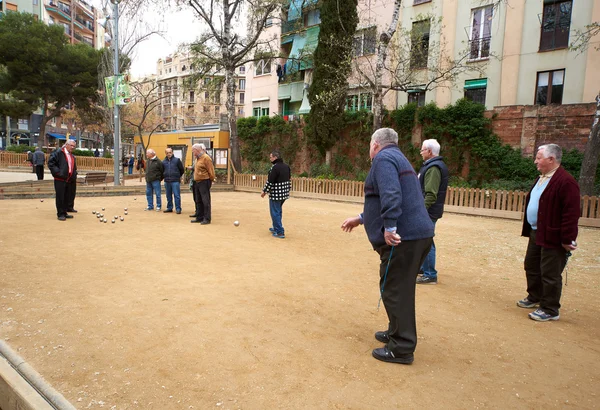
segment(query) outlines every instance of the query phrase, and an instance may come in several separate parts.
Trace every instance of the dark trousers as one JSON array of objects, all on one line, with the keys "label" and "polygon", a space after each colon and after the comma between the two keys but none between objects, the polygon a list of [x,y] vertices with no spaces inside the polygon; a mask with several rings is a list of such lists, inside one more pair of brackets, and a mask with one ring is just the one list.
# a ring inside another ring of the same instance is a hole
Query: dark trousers
[{"label": "dark trousers", "polygon": [[[432,238],[410,241],[402,241],[398,246],[394,247],[391,258],[392,247],[386,245],[378,250],[380,257],[380,291],[383,286],[382,299],[389,321],[388,331],[390,340],[386,346],[395,354],[406,354],[413,353],[417,344],[417,336],[415,310],[415,295],[416,279],[422,264],[432,245]],[[386,278],[386,270],[389,259],[389,265]]]},{"label": "dark trousers", "polygon": [[197,217],[198,213],[199,207],[196,190],[196,182],[192,180],[191,187],[191,188],[193,195],[193,200],[195,204],[195,214]]},{"label": "dark trousers", "polygon": [[524,267],[526,274],[528,298],[531,302],[539,302],[541,310],[555,317],[559,314],[561,293],[562,293],[562,274],[567,262],[566,250],[564,248],[558,249],[552,249],[546,248],[536,245],[536,231],[532,230],[530,235],[524,262]]},{"label": "dark trousers", "polygon": [[76,182],[69,183],[55,179],[54,184],[56,195],[56,203],[57,215],[58,217],[67,215],[67,210],[73,209],[74,204],[74,200],[76,192]]},{"label": "dark trousers", "polygon": [[198,181],[194,183],[195,196],[196,204],[196,219],[202,221],[202,220],[211,221],[211,202],[210,189],[212,185],[212,181],[207,179],[206,180]]},{"label": "dark trousers", "polygon": [[35,171],[37,175],[37,180],[43,180],[44,178],[44,165],[35,165]]}]

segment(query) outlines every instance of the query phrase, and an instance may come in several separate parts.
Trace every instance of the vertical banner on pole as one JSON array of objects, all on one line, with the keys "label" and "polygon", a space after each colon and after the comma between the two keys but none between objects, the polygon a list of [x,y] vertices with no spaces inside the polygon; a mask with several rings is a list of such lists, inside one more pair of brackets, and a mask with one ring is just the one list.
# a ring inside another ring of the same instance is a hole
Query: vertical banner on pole
[{"label": "vertical banner on pole", "polygon": [[115,103],[115,86],[116,88],[116,104],[120,106],[121,105],[125,105],[130,102],[131,102],[130,89],[129,85],[127,81],[127,76],[121,75],[115,76],[105,77],[105,84],[107,101],[108,107],[114,107]]}]

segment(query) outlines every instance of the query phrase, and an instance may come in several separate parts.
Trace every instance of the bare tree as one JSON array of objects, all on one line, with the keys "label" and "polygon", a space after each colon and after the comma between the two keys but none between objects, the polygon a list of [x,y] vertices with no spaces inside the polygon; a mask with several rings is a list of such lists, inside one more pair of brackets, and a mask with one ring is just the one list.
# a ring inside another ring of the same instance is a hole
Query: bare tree
[{"label": "bare tree", "polygon": [[[383,99],[389,91],[400,91],[407,92],[413,89],[418,85],[418,89],[423,92],[442,87],[449,87],[457,80],[458,76],[466,72],[482,72],[483,68],[476,64],[468,64],[470,56],[468,48],[455,56],[449,55],[446,51],[448,47],[445,38],[440,34],[443,28],[441,18],[435,18],[431,16],[422,16],[421,25],[415,23],[410,30],[398,27],[398,19],[402,0],[395,0],[391,24],[381,33],[377,42],[376,58],[356,57],[354,61],[355,76],[352,80],[357,83],[363,89],[371,91],[373,95],[373,126],[375,130],[381,126],[382,118]],[[440,33],[439,40],[431,40],[435,33]],[[388,61],[388,52],[393,56]]]},{"label": "bare tree", "polygon": [[[223,0],[218,2],[211,0],[190,0],[189,4],[202,22],[206,24],[208,28],[189,49],[195,59],[193,66],[195,74],[192,78],[199,79],[212,70],[224,71],[227,94],[226,105],[230,136],[231,160],[237,170],[241,170],[241,156],[237,131],[235,104],[235,69],[251,61],[256,61],[262,58],[268,59],[276,55],[275,44],[275,37],[269,38],[261,36],[269,18],[281,5],[280,0]],[[246,28],[246,35],[236,34],[242,32],[241,26]],[[242,23],[243,14],[245,14],[246,24]]]},{"label": "bare tree", "polygon": [[[166,124],[159,112],[159,108],[162,100],[166,98],[169,94],[159,92],[159,85],[155,82],[149,86],[142,82],[135,82],[131,84],[133,102],[128,105],[123,107],[123,121],[127,126],[131,128],[130,133],[137,135],[140,139],[144,155],[150,144],[152,134],[166,125]],[[147,141],[144,140],[144,134],[147,134]]]},{"label": "bare tree", "polygon": [[[123,73],[128,70],[134,57],[138,45],[155,35],[164,35],[158,23],[149,23],[146,14],[153,12],[153,7],[158,6],[153,1],[143,0],[121,0],[118,5],[119,9],[119,19],[118,23],[119,33],[119,73]],[[107,98],[105,90],[104,77],[114,76],[114,52],[112,47],[104,50],[100,61],[98,81],[98,88],[100,92],[99,108],[102,113],[103,119],[110,134],[114,133],[113,114],[113,109],[108,107]],[[102,8],[107,17],[106,30],[110,38],[114,40],[113,25],[110,21],[113,17],[112,12],[113,6],[109,0],[102,0]],[[103,135],[105,146],[114,144],[114,135]]]},{"label": "bare tree", "polygon": [[[596,109],[589,136],[587,141],[579,177],[580,190],[582,195],[594,195],[594,185],[598,163],[600,156],[600,89],[595,99],[596,105]],[[594,22],[585,26],[583,30],[575,30],[575,37],[570,46],[570,50],[579,54],[585,52],[593,52],[589,47],[600,39],[600,22]],[[593,47],[596,52],[600,51],[600,41]]]}]

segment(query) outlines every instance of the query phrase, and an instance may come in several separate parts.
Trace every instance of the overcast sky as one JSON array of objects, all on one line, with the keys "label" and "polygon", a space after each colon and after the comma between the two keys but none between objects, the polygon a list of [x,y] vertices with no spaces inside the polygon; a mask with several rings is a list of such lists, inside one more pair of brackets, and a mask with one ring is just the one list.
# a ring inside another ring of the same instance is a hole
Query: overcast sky
[{"label": "overcast sky", "polygon": [[[145,18],[153,24],[160,23],[162,29],[165,33],[164,38],[156,35],[138,45],[135,51],[130,72],[133,78],[138,78],[145,75],[152,74],[156,74],[156,64],[157,60],[175,52],[181,43],[188,43],[194,41],[198,36],[201,30],[201,26],[198,20],[194,18],[193,12],[189,7],[181,11],[175,11],[165,10],[160,13],[147,13]],[[102,0],[92,0],[92,3],[102,11]]]},{"label": "overcast sky", "polygon": [[[165,32],[164,39],[156,35],[142,43],[137,48],[133,60],[131,68],[132,77],[137,78],[144,75],[151,74],[156,74],[156,63],[158,59],[173,53],[181,43],[187,43],[191,42],[197,38],[200,32],[200,24],[189,9],[182,11],[165,13],[162,17],[163,21],[162,26]],[[161,20],[157,15],[157,21]]]}]

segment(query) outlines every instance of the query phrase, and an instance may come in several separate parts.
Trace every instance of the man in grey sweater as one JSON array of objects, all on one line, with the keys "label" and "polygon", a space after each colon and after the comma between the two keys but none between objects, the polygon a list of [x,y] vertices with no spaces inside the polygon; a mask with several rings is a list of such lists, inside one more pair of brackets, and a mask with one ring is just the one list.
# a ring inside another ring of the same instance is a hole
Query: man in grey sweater
[{"label": "man in grey sweater", "polygon": [[388,330],[375,332],[375,337],[379,342],[385,343],[385,347],[373,349],[372,355],[379,360],[392,363],[411,364],[414,360],[414,352],[417,342],[415,311],[415,293],[416,279],[421,265],[431,247],[434,228],[425,207],[418,178],[409,162],[398,147],[398,135],[393,129],[383,128],[376,131],[372,136],[370,145],[371,169],[365,182],[365,200],[363,213],[345,220],[342,225],[342,230],[350,232],[360,224],[364,224],[368,238],[380,258],[380,294],[389,319]]},{"label": "man in grey sweater", "polygon": [[43,180],[44,178],[44,174],[45,156],[43,152],[41,151],[40,147],[36,147],[35,151],[33,155],[32,161],[37,177],[38,180]]}]

